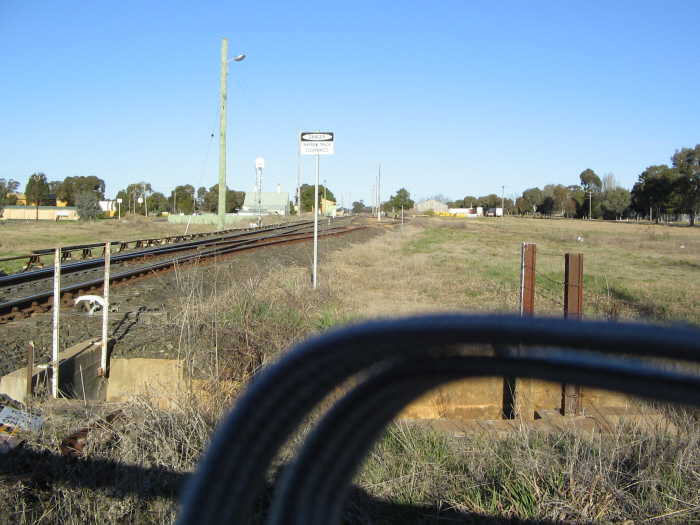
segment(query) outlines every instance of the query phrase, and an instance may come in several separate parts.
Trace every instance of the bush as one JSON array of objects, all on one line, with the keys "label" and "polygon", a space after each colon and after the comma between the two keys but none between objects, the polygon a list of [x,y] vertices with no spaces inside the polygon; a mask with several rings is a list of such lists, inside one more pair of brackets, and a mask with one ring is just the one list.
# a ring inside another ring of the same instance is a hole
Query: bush
[{"label": "bush", "polygon": [[76,207],[81,220],[97,220],[102,212],[101,208],[100,208],[98,196],[93,192],[81,192],[76,195]]}]

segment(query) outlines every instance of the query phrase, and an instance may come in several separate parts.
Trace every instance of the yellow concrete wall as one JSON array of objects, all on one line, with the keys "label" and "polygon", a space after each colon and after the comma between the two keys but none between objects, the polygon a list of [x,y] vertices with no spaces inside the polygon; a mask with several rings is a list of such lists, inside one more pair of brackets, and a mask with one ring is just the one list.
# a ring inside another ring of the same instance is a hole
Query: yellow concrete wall
[{"label": "yellow concrete wall", "polygon": [[562,384],[550,382],[535,379],[523,378],[517,378],[515,388],[515,408],[516,416],[525,420],[533,420],[537,410],[557,410],[561,408],[562,392]]},{"label": "yellow concrete wall", "polygon": [[[36,207],[29,206],[25,207],[21,206],[6,206],[3,211],[2,218],[9,220],[36,220],[37,216]],[[79,220],[79,217],[75,209],[67,209],[64,207],[47,207],[39,206],[39,220],[46,221],[55,221],[57,217],[57,212],[68,213],[67,220]],[[60,220],[66,220],[63,216]]]},{"label": "yellow concrete wall", "polygon": [[184,361],[176,360],[139,358],[131,359],[114,359],[110,361],[109,380],[106,396],[106,402],[115,402],[126,401],[132,396],[146,396],[156,399],[161,408],[168,408],[173,400],[177,398],[186,387],[184,380]]},{"label": "yellow concrete wall", "polygon": [[493,378],[476,378],[447,383],[429,392],[416,400],[405,408],[398,417],[408,419],[502,419],[503,387],[503,377]]},{"label": "yellow concrete wall", "polygon": [[[228,399],[241,384],[198,380],[186,380],[183,361],[174,360],[134,358],[130,359],[114,359],[110,364],[110,373],[106,396],[108,403],[128,400],[132,396],[147,396],[157,400],[160,407],[167,408],[175,405],[186,396],[194,396],[205,404],[219,402],[222,395]],[[397,417],[401,419],[472,419],[495,420],[502,419],[504,378],[500,377],[466,379],[445,384],[425,394],[407,406]],[[516,416],[524,420],[533,420],[536,411],[561,409],[562,387],[560,383],[517,378],[514,400]],[[592,407],[625,407],[631,399],[624,395],[593,389],[582,389],[581,408]],[[336,390],[330,397],[336,400],[355,384],[350,380],[344,387]]]}]

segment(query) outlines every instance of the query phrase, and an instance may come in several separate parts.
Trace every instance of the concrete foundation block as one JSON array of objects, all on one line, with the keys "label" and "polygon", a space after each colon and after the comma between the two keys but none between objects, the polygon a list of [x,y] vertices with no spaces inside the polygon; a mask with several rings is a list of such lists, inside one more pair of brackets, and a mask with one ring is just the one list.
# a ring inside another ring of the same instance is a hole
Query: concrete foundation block
[{"label": "concrete foundation block", "polygon": [[[59,353],[59,382],[58,389],[61,396],[79,399],[96,400],[104,400],[106,393],[106,381],[104,377],[98,376],[101,358],[101,345],[97,342],[90,340],[78,344]],[[27,369],[26,367],[1,377],[0,382],[0,392],[20,402],[24,403],[26,399],[27,379]],[[50,389],[51,372],[50,367],[34,367],[33,376],[34,390],[43,383]]]},{"label": "concrete foundation block", "polygon": [[107,388],[106,401],[111,402],[125,401],[134,396],[142,396],[157,400],[159,407],[166,409],[176,404],[179,397],[188,390],[184,377],[184,362],[180,360],[141,358],[131,359],[113,359],[110,364],[109,383]]},{"label": "concrete foundation block", "polygon": [[[21,403],[26,404],[27,382],[27,368],[25,367],[5,375],[0,378],[0,392]],[[34,368],[32,376],[33,388],[35,390],[41,386],[47,384],[47,379],[49,375],[45,366]]]}]

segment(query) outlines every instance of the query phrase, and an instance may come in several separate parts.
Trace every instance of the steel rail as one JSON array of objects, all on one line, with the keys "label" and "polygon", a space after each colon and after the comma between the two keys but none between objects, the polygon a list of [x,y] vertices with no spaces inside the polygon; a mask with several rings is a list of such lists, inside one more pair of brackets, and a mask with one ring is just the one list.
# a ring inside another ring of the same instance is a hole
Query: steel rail
[{"label": "steel rail", "polygon": [[[700,363],[700,339],[696,330],[686,328],[588,322],[574,323],[556,319],[534,319],[511,316],[474,316],[454,314],[371,322],[342,329],[305,342],[255,379],[213,437],[210,447],[196,473],[190,480],[182,500],[182,512],[177,523],[184,525],[223,523],[234,524],[247,523],[249,512],[269,466],[282,445],[311,409],[343,381],[355,374],[378,366],[387,367],[394,363],[428,356],[436,358],[458,354],[458,345],[477,344],[511,347],[522,345],[553,349],[594,350],[600,355],[615,360],[622,355],[656,357]],[[590,378],[581,376],[583,385]],[[584,365],[573,360],[574,367]]]},{"label": "steel rail", "polygon": [[[119,263],[140,258],[158,256],[179,251],[184,251],[194,249],[211,242],[210,237],[209,239],[190,241],[173,245],[159,246],[155,248],[146,249],[113,256],[111,258],[112,263]],[[0,288],[8,288],[53,277],[53,267],[52,266],[29,272],[23,272],[0,277]],[[229,242],[227,239],[258,235],[265,232],[283,230],[293,228],[292,231],[308,228],[308,224],[287,226],[278,228],[231,230],[238,233],[234,235],[221,236],[221,242]],[[83,261],[62,265],[61,270],[61,275],[67,275],[103,266],[104,258],[93,258],[88,261]],[[114,241],[109,244],[115,245],[121,241]]]},{"label": "steel rail", "polygon": [[[260,239],[246,239],[224,246],[218,246],[187,255],[166,260],[116,274],[110,277],[110,284],[119,284],[160,271],[170,269],[176,266],[245,250],[292,242],[307,241],[312,238],[312,234],[308,233],[301,234],[297,233],[295,238],[289,238],[285,236],[270,236]],[[13,320],[18,317],[24,317],[35,312],[44,312],[53,306],[53,291],[48,291],[29,296],[0,303],[0,324]],[[61,288],[62,306],[72,306],[72,294],[95,290],[101,288],[104,282],[103,277],[89,281],[65,286]],[[356,231],[346,229],[327,235],[337,235]]]}]

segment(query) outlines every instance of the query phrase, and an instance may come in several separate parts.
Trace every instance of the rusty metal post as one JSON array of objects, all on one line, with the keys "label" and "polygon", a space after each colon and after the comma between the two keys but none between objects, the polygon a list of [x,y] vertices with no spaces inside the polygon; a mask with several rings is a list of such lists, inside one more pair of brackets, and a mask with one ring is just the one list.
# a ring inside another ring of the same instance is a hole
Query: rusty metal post
[{"label": "rusty metal post", "polygon": [[101,362],[98,375],[102,376],[106,376],[107,372],[108,343],[109,303],[110,266],[111,256],[111,244],[107,242],[104,249],[104,259],[105,263],[104,274],[103,295],[104,299],[103,311],[102,334]]},{"label": "rusty metal post", "polygon": [[60,319],[60,304],[61,258],[61,248],[56,248],[54,262],[54,288],[52,312],[53,314],[53,338],[52,361],[52,398],[58,398],[59,371],[59,341]]},{"label": "rusty metal post", "polygon": [[26,392],[25,405],[29,404],[33,396],[33,379],[34,357],[34,351],[35,349],[33,341],[29,341],[27,347],[28,352],[27,365],[27,385]]},{"label": "rusty metal post", "polygon": [[521,284],[520,307],[520,316],[534,316],[535,280],[536,250],[536,243],[523,243],[521,257]]},{"label": "rusty metal post", "polygon": [[[564,314],[564,319],[582,320],[583,262],[583,254],[565,254],[565,281]],[[582,388],[578,385],[562,384],[562,404],[561,409],[562,415],[580,415],[581,407]]]},{"label": "rusty metal post", "polygon": [[[534,316],[534,309],[535,274],[536,258],[536,244],[532,243],[523,243],[521,254],[521,277],[520,300],[520,316]],[[518,407],[516,402],[517,380],[516,376],[505,376],[504,380],[502,404],[502,413],[504,419],[513,419],[523,416],[518,413]],[[524,355],[528,350],[518,346],[516,351],[518,355]]]},{"label": "rusty metal post", "polygon": [[583,254],[565,254],[565,285],[564,308],[564,319],[582,320],[582,301],[583,279]]}]

